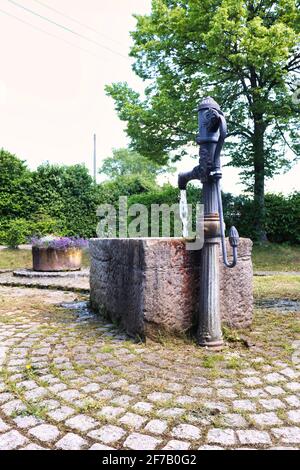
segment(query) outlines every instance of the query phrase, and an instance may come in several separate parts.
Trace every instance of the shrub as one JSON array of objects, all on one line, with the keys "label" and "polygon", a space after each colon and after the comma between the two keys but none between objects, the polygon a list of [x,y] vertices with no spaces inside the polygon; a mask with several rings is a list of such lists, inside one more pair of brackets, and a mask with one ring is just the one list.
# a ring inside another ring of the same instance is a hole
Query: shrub
[{"label": "shrub", "polygon": [[63,226],[61,222],[54,218],[46,214],[40,213],[36,213],[31,221],[30,228],[30,236],[41,237],[50,233],[57,235],[63,235]]},{"label": "shrub", "polygon": [[[268,240],[275,243],[281,243],[300,244],[300,193],[296,192],[288,196],[280,194],[267,194],[265,199],[266,207],[266,229]],[[231,225],[235,225],[239,231],[240,236],[251,238],[255,241],[255,233],[253,223],[255,208],[253,200],[249,197],[241,196],[235,197],[231,196],[229,207],[225,199],[225,221],[228,227]]]},{"label": "shrub", "polygon": [[98,195],[97,199],[99,203],[118,204],[119,197],[124,196],[140,195],[155,191],[159,187],[151,180],[143,176],[135,175],[129,176],[120,176],[116,178],[112,181],[108,181],[104,182],[98,186]]},{"label": "shrub", "polygon": [[[129,207],[135,204],[141,204],[146,206],[148,210],[149,220],[149,227],[148,236],[151,236],[151,225],[153,230],[155,222],[151,220],[151,213],[150,209],[153,204],[159,205],[166,204],[170,206],[179,202],[179,194],[180,196],[179,189],[169,184],[167,184],[162,187],[142,194],[134,194],[128,198],[128,207]],[[199,203],[201,195],[201,190],[191,185],[187,188],[187,195],[188,203],[193,205],[193,224],[195,228],[195,213],[196,203]],[[171,216],[170,227],[170,235],[174,237],[174,220]],[[160,217],[158,230],[157,231],[161,237],[162,233],[162,218]]]},{"label": "shrub", "polygon": [[[24,162],[1,148],[0,153],[0,244],[7,244],[13,247],[26,242],[27,237],[35,235],[40,237],[50,233],[60,236],[71,236],[89,238],[95,236],[97,221],[96,211],[99,204],[110,203],[117,207],[119,196],[128,196],[129,205],[140,203],[150,208],[151,204],[176,204],[179,198],[179,190],[171,185],[157,186],[153,179],[142,174],[119,176],[110,181],[95,185],[86,168],[82,165],[69,166],[44,164],[35,171],[29,171]],[[266,227],[268,239],[272,242],[296,244],[300,244],[300,191],[288,196],[280,194],[266,194]],[[245,196],[234,196],[228,193],[223,193],[224,217],[227,228],[235,224],[241,236],[255,239],[255,232],[253,226],[255,208],[252,198]],[[201,189],[188,185],[188,202],[194,205],[201,199]]]},{"label": "shrub", "polygon": [[14,249],[18,247],[20,244],[26,243],[28,234],[29,232],[29,225],[27,221],[23,219],[19,218],[21,219],[13,219],[9,224],[8,228],[6,232],[6,238],[5,236],[7,246]]},{"label": "shrub", "polygon": [[291,243],[300,243],[300,191],[287,196],[280,194],[266,194],[266,206],[267,212],[266,221],[268,238],[270,242],[282,243],[286,242]]},{"label": "shrub", "polygon": [[[296,192],[288,196],[273,194],[266,194],[266,228],[268,240],[275,243],[281,243],[300,244],[300,192]],[[254,200],[246,196],[235,196],[229,193],[223,193],[222,195],[225,223],[228,230],[234,224],[238,230],[241,237],[250,238],[255,241],[255,231],[253,225],[255,210]],[[130,196],[128,199],[128,206],[138,203],[146,205],[149,209],[152,204],[175,204],[179,198],[179,193],[178,189],[169,185],[165,185],[164,187],[142,194]],[[201,190],[191,185],[188,187],[187,196],[188,202],[194,206],[201,199]]]}]

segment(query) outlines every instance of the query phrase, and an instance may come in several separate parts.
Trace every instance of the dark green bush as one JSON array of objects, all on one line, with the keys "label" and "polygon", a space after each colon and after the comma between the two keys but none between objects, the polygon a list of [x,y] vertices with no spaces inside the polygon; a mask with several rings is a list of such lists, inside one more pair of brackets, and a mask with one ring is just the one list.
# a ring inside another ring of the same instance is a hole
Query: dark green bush
[{"label": "dark green bush", "polygon": [[[300,244],[300,193],[296,192],[288,196],[280,194],[267,194],[265,198],[266,208],[266,231],[269,242],[281,243]],[[241,236],[252,238],[255,242],[255,234],[253,224],[255,211],[255,207],[252,199],[248,197],[242,196],[235,197],[231,196],[227,201],[225,197],[225,219],[227,226],[235,225],[239,231]]]},{"label": "dark green bush", "polygon": [[27,244],[32,236],[38,236],[40,237],[49,234],[62,235],[61,225],[57,220],[49,217],[49,216],[37,213],[33,220],[27,220],[23,218],[17,218],[5,221],[6,222],[0,224],[0,243],[4,244],[11,248],[17,248],[21,244]]},{"label": "dark green bush", "polygon": [[5,233],[6,245],[10,248],[17,248],[21,244],[27,243],[27,239],[29,232],[29,224],[26,220],[19,218],[10,221],[7,228],[6,235]]},{"label": "dark green bush", "polygon": [[[300,192],[296,192],[288,196],[272,194],[266,194],[266,226],[268,241],[276,243],[281,243],[300,244]],[[252,238],[255,242],[255,231],[253,225],[255,210],[254,202],[250,197],[244,196],[234,196],[229,193],[222,193],[225,223],[228,230],[233,224],[237,228],[241,237]],[[171,205],[179,201],[179,193],[178,189],[169,185],[165,185],[164,187],[144,194],[134,195],[128,198],[129,205],[138,203],[145,204],[149,209],[152,204],[161,204],[165,203]],[[188,202],[195,206],[201,196],[201,190],[192,186],[188,186]]]},{"label": "dark green bush", "polygon": [[24,162],[14,155],[0,148],[0,224],[12,218],[28,218],[32,209],[32,201],[34,197],[32,182],[32,174]]},{"label": "dark green bush", "polygon": [[87,169],[82,165],[62,166],[46,164],[39,167],[33,175],[34,199],[34,210],[30,218],[36,218],[36,213],[42,213],[49,218],[49,220],[59,221],[53,231],[59,235],[78,236],[88,238],[94,236],[97,222],[96,213],[99,198],[97,190]]},{"label": "dark green bush", "polygon": [[[152,179],[144,175],[127,175],[114,178],[114,180],[95,185],[86,168],[82,165],[65,166],[45,164],[32,173],[23,161],[2,149],[0,153],[0,244],[18,245],[26,242],[28,237],[35,235],[45,235],[51,233],[58,235],[89,238],[96,235],[97,220],[96,211],[99,204],[110,203],[118,207],[119,196],[128,196],[128,206],[138,203],[143,204],[149,209],[152,204],[176,204],[179,199],[179,190],[169,184],[159,188]],[[266,226],[268,239],[272,242],[281,243],[300,244],[300,191],[289,196],[266,194]],[[223,198],[225,223],[228,229],[232,224],[236,226],[241,236],[255,239],[253,224],[255,209],[253,201],[249,196],[235,196],[224,192]],[[188,202],[195,206],[201,197],[201,190],[189,184],[188,191]]]},{"label": "dark green bush", "polygon": [[41,237],[46,235],[51,234],[59,236],[63,235],[63,228],[61,222],[51,217],[46,214],[41,213],[37,213],[30,222],[29,227],[29,237],[35,236],[37,237]]},{"label": "dark green bush", "polygon": [[[151,236],[151,226],[153,230],[154,223],[151,219],[151,213],[150,209],[153,204],[159,205],[166,204],[170,206],[179,202],[179,190],[175,187],[167,184],[162,187],[160,187],[146,193],[140,194],[134,194],[128,198],[128,207],[129,207],[135,204],[141,204],[146,206],[148,210],[149,228],[148,232],[148,236]],[[188,188],[187,193],[188,203],[192,205],[193,209],[193,224],[195,229],[195,213],[196,203],[200,201],[201,193],[201,189],[190,185]],[[161,216],[159,222],[159,226],[157,229],[158,233],[162,236],[162,218]],[[171,236],[174,236],[174,220],[171,215],[171,230],[170,232]]]},{"label": "dark green bush", "polygon": [[266,206],[267,212],[266,221],[268,238],[272,242],[281,243],[285,242],[292,243],[300,243],[300,191],[287,196],[272,194],[268,194],[266,197]]},{"label": "dark green bush", "polygon": [[112,204],[117,206],[118,204],[119,197],[124,196],[129,196],[135,195],[139,197],[157,189],[158,189],[157,185],[150,179],[143,176],[134,175],[130,176],[121,176],[117,177],[112,181],[108,181],[104,182],[98,186],[98,203],[107,203]]}]

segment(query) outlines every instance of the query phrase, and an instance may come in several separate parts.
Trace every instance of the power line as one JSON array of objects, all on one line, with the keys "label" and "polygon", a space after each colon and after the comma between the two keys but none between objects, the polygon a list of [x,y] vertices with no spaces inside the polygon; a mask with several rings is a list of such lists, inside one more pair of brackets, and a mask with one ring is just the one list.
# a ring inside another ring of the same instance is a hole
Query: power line
[{"label": "power line", "polygon": [[58,27],[79,37],[80,37],[89,42],[95,44],[99,47],[103,48],[114,54],[115,54],[127,60],[129,58],[122,54],[96,41],[73,30],[42,15],[18,3],[13,0],[7,0],[7,1],[24,10]]},{"label": "power line", "polygon": [[81,26],[94,32],[95,33],[100,35],[119,45],[123,46],[124,45],[120,42],[108,36],[94,28],[82,22],[81,22],[74,18],[66,14],[39,0],[33,0],[33,1],[52,11]]},{"label": "power line", "polygon": [[27,25],[36,30],[43,33],[62,41],[69,45],[82,51],[92,55],[98,59],[101,60],[105,60],[105,59],[89,50],[80,47],[54,34],[44,30],[43,29],[31,24],[31,23],[19,18],[16,16],[3,10],[0,7],[0,12],[26,25]]}]

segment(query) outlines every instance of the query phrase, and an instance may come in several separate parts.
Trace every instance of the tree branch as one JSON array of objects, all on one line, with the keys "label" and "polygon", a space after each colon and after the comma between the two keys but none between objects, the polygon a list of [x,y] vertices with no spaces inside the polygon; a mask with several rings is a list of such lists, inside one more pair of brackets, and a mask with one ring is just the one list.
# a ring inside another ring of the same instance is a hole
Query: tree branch
[{"label": "tree branch", "polygon": [[284,141],[289,148],[294,154],[295,155],[298,157],[300,156],[289,143],[286,138],[277,121],[278,120],[275,120],[276,126],[278,130]]}]

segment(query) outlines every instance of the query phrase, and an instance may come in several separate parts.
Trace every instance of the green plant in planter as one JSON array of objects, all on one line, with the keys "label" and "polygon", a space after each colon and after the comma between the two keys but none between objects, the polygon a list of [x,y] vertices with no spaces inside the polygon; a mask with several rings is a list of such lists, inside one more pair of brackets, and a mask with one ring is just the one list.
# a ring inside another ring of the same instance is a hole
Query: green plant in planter
[{"label": "green plant in planter", "polygon": [[33,247],[42,248],[50,248],[58,250],[65,250],[71,248],[83,249],[88,247],[88,241],[82,238],[76,237],[57,237],[52,235],[48,235],[42,238],[36,237],[32,237],[31,242]]}]

